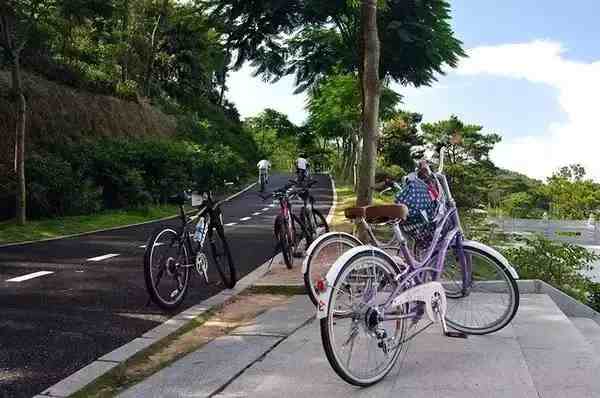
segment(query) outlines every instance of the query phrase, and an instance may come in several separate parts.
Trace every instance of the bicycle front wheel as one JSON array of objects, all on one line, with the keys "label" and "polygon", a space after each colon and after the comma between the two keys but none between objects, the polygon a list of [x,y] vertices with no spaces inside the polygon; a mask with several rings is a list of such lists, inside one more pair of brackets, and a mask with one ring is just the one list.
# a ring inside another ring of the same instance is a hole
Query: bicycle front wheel
[{"label": "bicycle front wheel", "polygon": [[218,272],[225,286],[230,289],[234,287],[237,281],[236,271],[226,237],[222,226],[218,225],[210,229],[209,236],[212,257]]},{"label": "bicycle front wheel", "polygon": [[322,341],[327,358],[335,372],[348,383],[359,386],[369,386],[379,381],[390,372],[397,360],[404,346],[404,339],[408,321],[404,319],[386,320],[379,319],[379,314],[373,310],[384,304],[393,293],[395,285],[395,279],[399,272],[397,265],[386,256],[378,252],[366,251],[357,254],[343,266],[332,287],[332,291],[326,316],[320,320]]},{"label": "bicycle front wheel", "polygon": [[317,282],[324,279],[332,266],[338,258],[347,251],[362,244],[358,239],[351,235],[343,233],[335,233],[323,238],[311,251],[306,261],[306,268],[303,276],[306,289],[310,299],[316,307],[318,304],[318,293],[316,289]]},{"label": "bicycle front wheel", "polygon": [[292,235],[291,237],[291,232],[287,227],[282,216],[278,216],[275,221],[274,231],[275,233],[275,237],[278,243],[279,248],[281,249],[285,265],[290,270],[293,266],[293,260],[294,244]]},{"label": "bicycle front wheel", "polygon": [[178,307],[183,301],[187,293],[190,271],[190,252],[184,240],[180,239],[179,235],[175,230],[168,228],[162,228],[156,230],[151,236],[146,246],[144,258],[144,271],[146,287],[153,302],[164,310],[172,310]]},{"label": "bicycle front wheel", "polygon": [[505,327],[513,318],[518,310],[519,302],[519,293],[517,283],[499,259],[488,253],[472,247],[464,247],[464,258],[463,260],[455,248],[450,248],[446,257],[441,281],[446,291],[447,301],[446,321],[450,327],[464,333],[481,335],[495,332]]},{"label": "bicycle front wheel", "polygon": [[329,226],[324,215],[320,211],[313,208],[310,217],[312,218],[311,223],[315,229],[310,243],[323,234],[329,232]]}]

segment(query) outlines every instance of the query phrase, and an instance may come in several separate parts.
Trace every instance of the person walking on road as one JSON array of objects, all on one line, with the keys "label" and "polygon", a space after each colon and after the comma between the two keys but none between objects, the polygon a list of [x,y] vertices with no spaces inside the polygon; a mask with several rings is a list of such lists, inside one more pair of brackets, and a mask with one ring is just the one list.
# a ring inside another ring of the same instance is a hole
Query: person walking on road
[{"label": "person walking on road", "polygon": [[297,178],[298,182],[303,182],[304,180],[308,175],[309,162],[308,161],[304,156],[305,155],[301,155],[296,161],[296,168]]}]

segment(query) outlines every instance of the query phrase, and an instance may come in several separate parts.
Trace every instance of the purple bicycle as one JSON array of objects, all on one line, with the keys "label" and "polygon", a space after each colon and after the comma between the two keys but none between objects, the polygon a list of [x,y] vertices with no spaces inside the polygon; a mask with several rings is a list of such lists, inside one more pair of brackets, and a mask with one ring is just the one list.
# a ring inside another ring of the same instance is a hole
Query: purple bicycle
[{"label": "purple bicycle", "polygon": [[[346,209],[347,217],[370,223],[388,223],[392,228],[397,256],[373,245],[355,247],[345,251],[330,268],[325,278],[317,283],[318,297],[317,311],[325,353],[332,367],[341,378],[354,385],[367,386],[380,381],[394,366],[401,352],[407,349],[407,342],[432,324],[439,323],[445,336],[464,338],[469,334],[488,334],[502,329],[513,319],[519,307],[518,274],[501,254],[482,243],[464,240],[458,212],[443,171],[443,148],[440,152],[439,172],[431,174],[440,194],[434,218],[417,226],[406,221],[410,208],[403,204]],[[417,243],[410,246],[408,237],[414,243],[416,237]],[[405,203],[412,207],[416,203]]]}]

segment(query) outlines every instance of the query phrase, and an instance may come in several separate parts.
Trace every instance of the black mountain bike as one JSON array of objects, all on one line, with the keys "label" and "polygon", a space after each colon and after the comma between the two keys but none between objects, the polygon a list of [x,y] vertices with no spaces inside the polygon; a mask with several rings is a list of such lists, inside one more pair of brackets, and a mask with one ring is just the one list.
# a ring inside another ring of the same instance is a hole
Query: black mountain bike
[{"label": "black mountain bike", "polygon": [[[190,198],[190,194],[184,192],[172,198],[172,202],[179,205],[181,225],[177,230],[166,226],[156,229],[151,236],[146,246],[144,258],[144,270],[146,286],[153,302],[163,309],[170,310],[177,308],[184,301],[189,285],[190,269],[194,268],[208,282],[208,261],[206,243],[210,245],[210,255],[224,285],[228,288],[233,288],[237,282],[236,273],[228,243],[225,236],[220,207],[220,203],[213,201],[211,192],[204,193],[198,199],[198,208],[191,213],[185,214],[184,205]],[[192,206],[196,205],[196,201],[192,199]]]},{"label": "black mountain bike", "polygon": [[300,219],[304,227],[306,235],[306,247],[308,247],[316,238],[324,233],[329,232],[329,227],[325,218],[321,212],[314,208],[315,199],[310,193],[310,188],[316,184],[317,180],[312,180],[301,183],[297,183],[297,186],[295,194],[304,202],[300,212]]}]

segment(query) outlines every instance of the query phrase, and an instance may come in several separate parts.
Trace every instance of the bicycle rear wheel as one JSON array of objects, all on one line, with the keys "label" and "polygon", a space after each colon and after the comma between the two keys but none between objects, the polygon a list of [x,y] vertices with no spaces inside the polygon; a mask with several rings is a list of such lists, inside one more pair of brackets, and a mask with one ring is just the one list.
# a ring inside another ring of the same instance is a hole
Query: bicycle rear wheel
[{"label": "bicycle rear wheel", "polygon": [[385,302],[393,292],[395,284],[395,278],[400,272],[396,264],[380,252],[365,251],[357,254],[343,266],[332,287],[332,291],[326,316],[320,320],[320,326],[323,346],[330,365],[339,376],[350,384],[361,386],[368,386],[378,382],[388,374],[394,366],[405,344],[403,341],[409,320],[380,320],[377,313],[372,310]]},{"label": "bicycle rear wheel", "polygon": [[343,233],[335,233],[323,238],[311,251],[306,261],[306,269],[303,276],[306,289],[310,299],[316,307],[318,304],[318,298],[319,294],[316,289],[316,284],[325,278],[331,267],[339,257],[347,251],[362,244],[359,240],[351,235]]},{"label": "bicycle rear wheel", "polygon": [[[481,335],[495,332],[505,327],[513,318],[518,310],[519,302],[519,290],[516,282],[502,262],[490,254],[472,247],[464,247],[464,258],[465,264],[461,264],[461,258],[454,248],[450,248],[445,260],[444,271],[441,277],[441,281],[446,291],[447,301],[446,321],[450,327],[464,333]],[[465,269],[471,269],[470,274],[465,275]]]},{"label": "bicycle rear wheel", "polygon": [[210,243],[212,257],[218,272],[225,286],[230,289],[234,287],[237,281],[236,271],[226,237],[222,225],[212,226],[209,232],[209,236],[208,236]]},{"label": "bicycle rear wheel", "polygon": [[309,215],[307,211],[303,211],[303,218],[305,219],[307,236],[307,247],[317,238],[323,234],[329,232],[329,227],[327,222],[325,218],[322,213],[317,210],[313,208]]},{"label": "bicycle rear wheel", "polygon": [[167,310],[172,310],[178,307],[184,300],[188,289],[190,270],[190,251],[185,242],[174,229],[166,228],[160,228],[153,233],[147,243],[144,256],[144,271],[146,287],[153,302],[161,308]]}]

